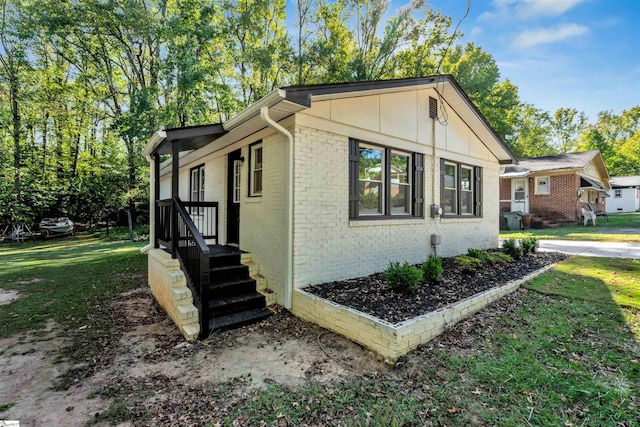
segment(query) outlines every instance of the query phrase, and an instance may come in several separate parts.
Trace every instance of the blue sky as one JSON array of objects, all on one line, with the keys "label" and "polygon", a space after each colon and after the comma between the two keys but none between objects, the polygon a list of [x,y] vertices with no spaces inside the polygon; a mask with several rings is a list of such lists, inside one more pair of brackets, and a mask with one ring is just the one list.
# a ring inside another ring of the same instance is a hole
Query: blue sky
[{"label": "blue sky", "polygon": [[[460,26],[460,31],[464,33],[463,43],[470,41],[480,46],[496,59],[501,73],[501,80],[508,79],[518,87],[521,100],[541,109],[552,112],[561,107],[575,108],[586,113],[592,122],[596,122],[598,111],[611,110],[616,114],[640,104],[640,0],[471,0],[470,13]],[[452,18],[454,27],[467,10],[467,0],[432,0],[430,4]],[[390,8],[392,14],[408,0],[394,0]]]}]

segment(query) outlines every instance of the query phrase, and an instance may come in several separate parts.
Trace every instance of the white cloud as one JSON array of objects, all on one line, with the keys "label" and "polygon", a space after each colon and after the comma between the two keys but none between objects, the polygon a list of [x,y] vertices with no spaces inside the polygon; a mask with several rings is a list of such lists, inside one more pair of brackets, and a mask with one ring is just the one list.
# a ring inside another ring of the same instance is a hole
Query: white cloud
[{"label": "white cloud", "polygon": [[494,0],[492,4],[493,9],[482,13],[478,18],[478,22],[492,22],[500,24],[508,24],[515,20],[524,21],[539,17],[559,16],[587,0]]},{"label": "white cloud", "polygon": [[569,38],[579,36],[587,33],[590,31],[588,27],[576,24],[561,24],[554,27],[546,28],[529,29],[522,32],[515,38],[513,44],[515,47],[524,48],[532,47],[541,44],[558,42]]},{"label": "white cloud", "polygon": [[535,16],[558,16],[571,9],[584,1],[585,0],[524,0],[517,5],[517,13],[520,18],[523,19],[529,18]]},{"label": "white cloud", "polygon": [[477,36],[483,33],[483,29],[481,27],[477,26],[473,27],[470,33],[470,36],[473,37]]}]

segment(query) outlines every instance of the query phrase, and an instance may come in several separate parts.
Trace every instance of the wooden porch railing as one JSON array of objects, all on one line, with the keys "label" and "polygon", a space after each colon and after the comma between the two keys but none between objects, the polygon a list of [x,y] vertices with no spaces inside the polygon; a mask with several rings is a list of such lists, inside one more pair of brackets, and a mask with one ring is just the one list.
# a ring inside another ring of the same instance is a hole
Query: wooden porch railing
[{"label": "wooden porch railing", "polygon": [[206,240],[213,240],[217,243],[217,231],[218,202],[183,202],[177,197],[170,199],[161,200],[157,202],[156,232],[156,245],[162,245],[179,261],[187,279],[187,284],[192,292],[195,305],[199,312],[200,330],[200,339],[206,338],[208,334],[209,316],[208,310],[209,264],[209,249]]}]

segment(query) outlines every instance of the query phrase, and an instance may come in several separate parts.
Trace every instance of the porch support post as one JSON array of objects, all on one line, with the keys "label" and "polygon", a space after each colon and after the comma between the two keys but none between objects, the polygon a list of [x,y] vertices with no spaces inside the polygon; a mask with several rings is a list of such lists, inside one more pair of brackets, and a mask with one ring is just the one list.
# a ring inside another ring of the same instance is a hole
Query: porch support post
[{"label": "porch support post", "polygon": [[174,198],[179,196],[179,144],[175,141],[171,141],[172,147],[172,192],[171,196],[172,200],[171,205],[171,228],[172,250],[172,258],[177,258],[178,242],[178,222],[177,213]]},{"label": "porch support post", "polygon": [[152,201],[153,205],[151,211],[153,211],[154,216],[152,224],[153,224],[154,232],[153,239],[152,243],[154,248],[159,248],[158,240],[159,230],[158,232],[160,214],[159,209],[158,203],[160,196],[160,157],[156,152],[152,157],[153,169],[151,172],[154,178],[153,181],[153,196]]}]

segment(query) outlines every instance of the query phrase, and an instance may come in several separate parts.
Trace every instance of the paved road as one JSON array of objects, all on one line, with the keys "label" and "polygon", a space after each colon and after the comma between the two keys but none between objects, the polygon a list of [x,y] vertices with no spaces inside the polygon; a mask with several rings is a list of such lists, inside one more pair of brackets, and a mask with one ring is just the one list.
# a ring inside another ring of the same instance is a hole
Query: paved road
[{"label": "paved road", "polygon": [[545,251],[554,251],[585,256],[610,257],[640,259],[640,243],[622,243],[608,242],[586,241],[547,240],[540,240],[540,250]]}]

